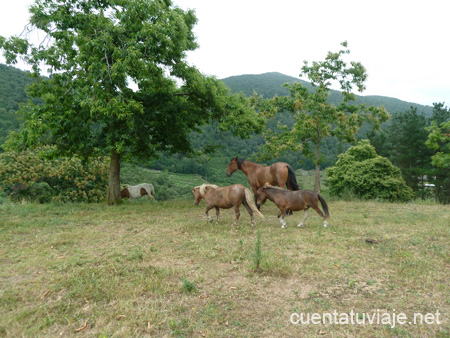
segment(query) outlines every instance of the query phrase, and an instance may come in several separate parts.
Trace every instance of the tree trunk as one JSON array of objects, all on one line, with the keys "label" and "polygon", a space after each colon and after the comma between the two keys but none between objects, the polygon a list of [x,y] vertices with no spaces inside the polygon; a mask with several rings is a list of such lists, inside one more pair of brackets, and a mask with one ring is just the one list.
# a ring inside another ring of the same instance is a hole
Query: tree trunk
[{"label": "tree trunk", "polygon": [[109,175],[109,182],[107,192],[107,199],[108,205],[112,205],[118,200],[120,199],[120,156],[115,150],[111,150],[111,159]]},{"label": "tree trunk", "polygon": [[318,193],[320,193],[321,188],[320,183],[320,160],[319,147],[319,143],[316,143],[315,146],[315,191]]}]

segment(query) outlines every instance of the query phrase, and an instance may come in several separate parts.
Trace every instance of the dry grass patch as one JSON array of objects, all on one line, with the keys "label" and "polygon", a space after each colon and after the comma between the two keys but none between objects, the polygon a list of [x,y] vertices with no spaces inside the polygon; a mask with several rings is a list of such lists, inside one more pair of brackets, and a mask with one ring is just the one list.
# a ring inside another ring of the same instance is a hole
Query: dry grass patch
[{"label": "dry grass patch", "polygon": [[[240,225],[233,227],[234,211],[221,211],[221,224],[207,223],[204,214],[204,205],[195,208],[190,201],[154,202],[141,201],[114,206],[78,204],[54,205],[1,205],[2,221],[0,228],[0,336],[51,337],[286,337],[294,336],[357,337],[365,336],[376,337],[446,337],[450,335],[450,255],[448,241],[450,237],[450,206],[330,201],[330,228],[321,228],[322,220],[311,212],[304,228],[295,228],[303,214],[295,213],[287,218],[287,229],[281,229],[274,205],[268,202],[261,208],[266,217],[251,229],[249,216],[242,209]],[[336,311],[340,313],[393,313],[404,312],[409,318],[415,313],[440,313],[441,325],[348,325],[326,324],[293,325],[290,320],[291,313],[320,314]],[[259,229],[260,233],[260,254],[255,251]],[[259,255],[259,268],[255,267],[255,255]]]}]

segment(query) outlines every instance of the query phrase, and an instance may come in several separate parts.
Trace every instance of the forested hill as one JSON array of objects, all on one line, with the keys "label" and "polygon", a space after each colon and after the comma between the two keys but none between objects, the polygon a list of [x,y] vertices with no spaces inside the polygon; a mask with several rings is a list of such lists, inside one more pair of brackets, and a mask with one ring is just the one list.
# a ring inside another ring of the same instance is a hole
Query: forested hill
[{"label": "forested hill", "polygon": [[0,109],[4,109],[7,111],[14,110],[18,110],[19,103],[26,102],[26,95],[24,90],[25,86],[34,80],[25,72],[16,68],[0,64]]},{"label": "forested hill", "polygon": [[12,131],[18,130],[20,122],[16,112],[19,108],[20,103],[26,102],[25,86],[33,81],[32,78],[27,75],[27,73],[16,68],[0,64],[0,145],[4,143],[7,135]]},{"label": "forested hill", "polygon": [[[275,95],[282,96],[290,95],[288,89],[282,86],[283,84],[297,82],[303,83],[307,87],[311,88],[311,85],[307,82],[297,78],[274,72],[255,75],[242,75],[229,77],[221,80],[234,92],[241,92],[250,96],[255,92],[265,98],[273,98]],[[404,101],[394,98],[382,96],[369,96],[357,95],[357,102],[377,106],[383,105],[390,114],[395,113],[408,111],[411,106],[417,108],[417,112],[423,112],[425,116],[430,116],[434,107]],[[341,101],[341,93],[333,90],[329,100],[335,104]]]}]

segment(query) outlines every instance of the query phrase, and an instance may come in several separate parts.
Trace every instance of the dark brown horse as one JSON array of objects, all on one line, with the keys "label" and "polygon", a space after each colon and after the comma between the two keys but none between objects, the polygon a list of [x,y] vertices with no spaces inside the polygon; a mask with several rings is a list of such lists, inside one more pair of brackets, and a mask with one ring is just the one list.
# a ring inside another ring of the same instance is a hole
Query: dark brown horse
[{"label": "dark brown horse", "polygon": [[208,221],[212,222],[212,218],[208,215],[209,209],[216,208],[217,224],[219,221],[219,208],[228,209],[234,207],[235,213],[235,220],[233,225],[237,225],[240,215],[240,205],[243,203],[251,218],[251,224],[253,227],[255,223],[253,217],[253,212],[264,219],[264,217],[254,204],[252,195],[249,189],[240,184],[237,184],[224,187],[219,187],[215,185],[203,184],[192,189],[194,197],[194,204],[198,205],[203,197],[207,204],[206,211],[205,211]]},{"label": "dark brown horse", "polygon": [[[302,221],[296,226],[301,227],[308,217],[308,210],[311,206],[324,220],[324,228],[328,225],[326,218],[330,217],[327,204],[319,193],[309,190],[303,190],[291,191],[275,187],[267,186],[258,188],[258,198],[257,202],[263,204],[267,198],[268,199],[275,203],[279,209],[279,213],[278,216],[282,225],[282,229],[286,227],[285,214],[286,216],[286,210],[296,211],[305,210],[305,215]],[[318,206],[320,200],[324,212],[321,211]]]},{"label": "dark brown horse", "polygon": [[268,185],[275,186],[282,188],[286,187],[290,190],[299,190],[294,170],[288,163],[282,162],[277,162],[269,166],[259,164],[235,157],[229,163],[226,170],[226,174],[229,178],[235,171],[239,169],[244,172],[252,189],[258,209],[260,208],[260,205],[257,201],[258,188],[268,184]]}]

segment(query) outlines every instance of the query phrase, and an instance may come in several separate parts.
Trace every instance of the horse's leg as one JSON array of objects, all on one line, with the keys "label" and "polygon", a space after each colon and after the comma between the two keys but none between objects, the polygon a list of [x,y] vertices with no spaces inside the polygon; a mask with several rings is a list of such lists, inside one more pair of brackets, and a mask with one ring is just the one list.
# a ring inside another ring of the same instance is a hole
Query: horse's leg
[{"label": "horse's leg", "polygon": [[281,217],[279,217],[279,219],[282,225],[281,228],[284,228],[282,229],[286,228],[286,223],[285,218],[286,214],[286,210],[280,210],[281,212]]},{"label": "horse's leg", "polygon": [[326,220],[325,216],[321,210],[319,209],[317,205],[311,207],[319,214],[320,218],[321,216],[324,220],[324,222],[323,226],[326,227],[328,226],[328,224]]},{"label": "horse's leg", "polygon": [[232,225],[235,226],[237,225],[240,217],[240,210],[239,206],[235,206],[234,208],[235,212],[235,220]]},{"label": "horse's leg", "polygon": [[216,223],[218,224],[220,220],[219,217],[220,212],[219,207],[216,207],[216,211],[217,221]]},{"label": "horse's leg", "polygon": [[207,217],[208,222],[212,222],[213,218],[212,220],[212,217],[209,216],[209,211],[215,206],[210,206],[208,205],[206,209],[205,213]]},{"label": "horse's leg", "polygon": [[308,216],[308,213],[309,207],[305,209],[304,217],[302,221],[296,226],[298,227],[302,227]]}]

